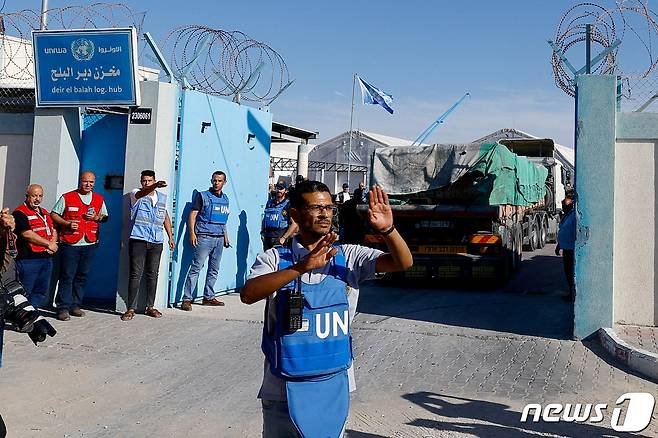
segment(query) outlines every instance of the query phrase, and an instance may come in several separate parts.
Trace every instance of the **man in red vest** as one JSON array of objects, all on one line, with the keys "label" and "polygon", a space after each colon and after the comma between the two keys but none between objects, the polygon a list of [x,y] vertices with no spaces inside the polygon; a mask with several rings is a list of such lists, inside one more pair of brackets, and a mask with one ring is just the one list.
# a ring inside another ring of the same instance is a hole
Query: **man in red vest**
[{"label": "man in red vest", "polygon": [[79,185],[78,189],[62,195],[53,208],[51,216],[60,231],[60,264],[59,287],[56,299],[59,320],[66,321],[72,316],[80,317],[84,316],[84,312],[80,309],[84,296],[86,280],[98,242],[99,223],[107,221],[108,217],[107,209],[102,196],[93,192],[96,178],[94,173],[90,171],[85,171],[80,174]]},{"label": "man in red vest", "polygon": [[48,304],[47,299],[50,288],[50,280],[53,266],[52,257],[58,249],[57,240],[57,233],[54,228],[49,212],[40,206],[43,199],[43,187],[37,184],[28,185],[24,203],[18,206],[13,213],[15,220],[15,233],[17,237],[17,246],[18,254],[16,258],[16,265],[19,278],[33,307],[38,308]]}]

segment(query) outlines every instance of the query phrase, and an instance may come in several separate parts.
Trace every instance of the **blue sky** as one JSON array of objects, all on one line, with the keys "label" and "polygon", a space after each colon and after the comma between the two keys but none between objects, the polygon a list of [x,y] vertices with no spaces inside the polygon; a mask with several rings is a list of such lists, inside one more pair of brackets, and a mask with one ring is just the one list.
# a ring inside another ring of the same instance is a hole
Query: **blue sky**
[{"label": "blue sky", "polygon": [[[355,126],[362,130],[413,139],[433,120],[467,91],[473,95],[434,132],[431,142],[466,142],[504,127],[520,129],[539,136],[550,137],[567,146],[573,145],[573,100],[554,85],[550,63],[551,50],[545,40],[553,38],[561,14],[578,2],[558,0],[460,1],[353,1],[335,0],[326,2],[300,1],[252,1],[232,2],[201,0],[178,2],[167,0],[124,0],[137,11],[146,11],[145,28],[160,41],[171,29],[184,24],[199,24],[223,30],[240,30],[269,45],[282,55],[295,82],[271,107],[275,120],[320,133],[320,142],[349,129],[352,75],[356,71],[367,81],[393,95],[395,114],[390,115],[380,107],[356,105]],[[28,7],[39,9],[41,0],[6,0],[5,10],[12,11]],[[81,2],[50,0],[50,7],[60,7]],[[582,65],[584,61],[575,59],[573,64]]]}]

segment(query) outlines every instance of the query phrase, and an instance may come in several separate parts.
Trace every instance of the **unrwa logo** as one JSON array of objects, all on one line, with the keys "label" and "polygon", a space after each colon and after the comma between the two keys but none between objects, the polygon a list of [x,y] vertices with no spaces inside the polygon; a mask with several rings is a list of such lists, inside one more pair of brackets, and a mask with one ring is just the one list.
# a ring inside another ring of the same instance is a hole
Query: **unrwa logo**
[{"label": "unrwa logo", "polygon": [[72,42],[71,46],[71,50],[74,58],[79,61],[87,61],[91,60],[94,54],[95,47],[92,41],[84,38],[80,38]]},{"label": "unrwa logo", "polygon": [[220,209],[220,213],[225,214],[229,214],[229,207],[224,205],[221,205],[219,211]]}]

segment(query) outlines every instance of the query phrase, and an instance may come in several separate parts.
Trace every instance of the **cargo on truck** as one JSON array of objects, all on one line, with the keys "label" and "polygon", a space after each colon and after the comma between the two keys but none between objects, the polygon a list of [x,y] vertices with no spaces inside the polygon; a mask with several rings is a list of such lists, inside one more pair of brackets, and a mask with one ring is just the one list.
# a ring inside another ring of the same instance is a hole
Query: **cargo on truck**
[{"label": "cargo on truck", "polygon": [[[402,275],[406,278],[505,281],[518,269],[524,249],[534,250],[555,239],[559,220],[556,199],[556,187],[564,184],[564,175],[560,174],[553,154],[552,141],[545,139],[523,139],[500,142],[381,148],[375,151],[372,158],[371,182],[379,185],[389,194],[396,226],[407,242],[414,256],[414,266]],[[381,237],[373,233],[366,233],[362,239],[365,244],[376,247],[383,244]],[[511,152],[515,150],[525,155]]]}]

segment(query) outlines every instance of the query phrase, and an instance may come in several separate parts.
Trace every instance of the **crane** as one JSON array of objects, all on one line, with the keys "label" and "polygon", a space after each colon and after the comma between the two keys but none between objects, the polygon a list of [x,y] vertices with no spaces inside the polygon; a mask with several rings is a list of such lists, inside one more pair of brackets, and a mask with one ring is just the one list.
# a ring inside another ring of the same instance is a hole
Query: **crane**
[{"label": "crane", "polygon": [[466,97],[470,97],[470,93],[466,92],[462,97],[440,116],[427,127],[418,137],[412,144],[411,146],[421,145],[433,131],[437,127],[444,122],[447,117],[461,104]]}]

